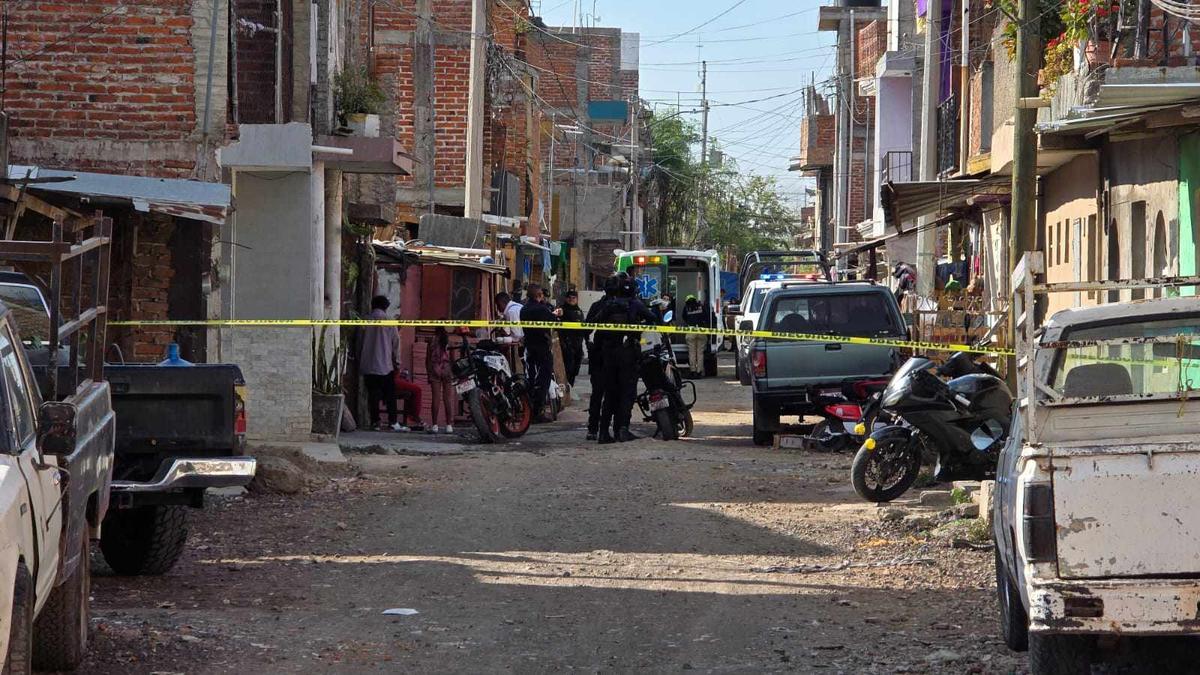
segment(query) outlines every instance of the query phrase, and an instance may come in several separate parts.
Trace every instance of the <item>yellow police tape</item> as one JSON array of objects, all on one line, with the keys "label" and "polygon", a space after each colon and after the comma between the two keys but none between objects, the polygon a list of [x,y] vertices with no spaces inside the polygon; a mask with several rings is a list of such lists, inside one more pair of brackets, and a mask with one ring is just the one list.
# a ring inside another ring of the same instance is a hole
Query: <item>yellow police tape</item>
[{"label": "yellow police tape", "polygon": [[118,327],[195,327],[218,328],[317,327],[360,327],[373,326],[430,328],[440,326],[446,328],[508,328],[632,332],[656,332],[668,334],[701,335],[831,343],[911,349],[918,351],[946,351],[1011,356],[1015,354],[1014,350],[992,347],[981,347],[965,344],[903,340],[892,338],[873,338],[811,333],[703,328],[662,325],[648,325],[572,322],[516,322],[476,320],[468,321],[440,320],[373,320],[369,319],[317,320],[313,319],[271,320],[236,319],[230,320],[187,321],[111,321],[107,325]]}]

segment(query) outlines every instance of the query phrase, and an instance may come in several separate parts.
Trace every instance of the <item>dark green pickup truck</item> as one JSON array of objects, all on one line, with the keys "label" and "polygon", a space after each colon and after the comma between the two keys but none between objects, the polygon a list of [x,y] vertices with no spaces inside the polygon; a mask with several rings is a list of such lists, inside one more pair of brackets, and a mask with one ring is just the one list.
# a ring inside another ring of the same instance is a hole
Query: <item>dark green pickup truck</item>
[{"label": "dark green pickup truck", "polygon": [[780,428],[780,417],[785,414],[803,416],[818,413],[815,402],[823,390],[840,389],[856,381],[885,379],[895,368],[897,357],[892,347],[848,344],[837,340],[841,336],[907,339],[907,330],[893,293],[885,287],[868,282],[833,282],[805,281],[786,284],[768,294],[756,326],[758,330],[829,335],[829,341],[796,341],[758,338],[751,346],[750,358],[753,398],[753,435],[755,444],[768,445]]}]

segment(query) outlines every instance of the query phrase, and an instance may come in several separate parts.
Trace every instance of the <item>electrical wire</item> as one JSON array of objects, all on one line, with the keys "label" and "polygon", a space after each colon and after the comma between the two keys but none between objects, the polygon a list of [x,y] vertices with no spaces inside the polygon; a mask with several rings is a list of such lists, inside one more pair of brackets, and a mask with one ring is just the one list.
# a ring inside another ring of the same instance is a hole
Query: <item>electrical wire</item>
[{"label": "electrical wire", "polygon": [[665,39],[646,43],[644,46],[648,47],[674,41],[678,38],[693,34],[732,12],[747,2],[747,0],[737,0],[734,4],[713,17],[694,27],[683,32],[674,35]]}]

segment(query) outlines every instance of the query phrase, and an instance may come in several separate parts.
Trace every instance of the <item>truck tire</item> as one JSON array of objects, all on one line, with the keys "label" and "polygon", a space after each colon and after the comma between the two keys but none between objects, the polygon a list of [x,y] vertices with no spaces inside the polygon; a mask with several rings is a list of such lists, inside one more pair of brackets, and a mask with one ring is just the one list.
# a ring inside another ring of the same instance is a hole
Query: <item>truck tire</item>
[{"label": "truck tire", "polygon": [[774,436],[779,429],[779,413],[778,409],[760,402],[756,396],[753,400],[753,441],[755,445],[762,446],[770,445],[774,440]]},{"label": "truck tire", "polygon": [[736,356],[735,368],[739,382],[742,386],[748,386],[752,383],[751,376],[746,359],[742,359],[739,352]]},{"label": "truck tire", "polygon": [[118,575],[130,576],[149,575],[161,575],[169,571],[181,556],[187,537],[187,507],[175,505],[152,505],[119,510],[111,508],[103,523],[100,547],[105,560]]},{"label": "truck tire", "polygon": [[1091,636],[1031,633],[1029,637],[1029,659],[1031,675],[1090,675],[1093,660],[1094,640]]},{"label": "truck tire", "polygon": [[27,675],[32,672],[33,647],[34,606],[33,580],[24,563],[18,563],[13,591],[9,641],[3,667],[0,671],[1,675]]},{"label": "truck tire", "polygon": [[714,352],[705,352],[703,363],[704,373],[705,377],[714,377],[718,375],[718,361],[717,354]]},{"label": "truck tire", "polygon": [[995,562],[997,589],[997,596],[1000,613],[1000,620],[1003,640],[1008,648],[1014,651],[1022,652],[1029,650],[1028,616],[1021,599],[1020,594],[1007,570],[1004,566],[999,551],[995,549]]},{"label": "truck tire", "polygon": [[88,529],[84,526],[82,534],[81,558],[72,575],[53,588],[34,626],[33,647],[33,665],[40,671],[74,671],[81,663],[86,652],[90,625],[89,608],[90,580],[90,537]]}]

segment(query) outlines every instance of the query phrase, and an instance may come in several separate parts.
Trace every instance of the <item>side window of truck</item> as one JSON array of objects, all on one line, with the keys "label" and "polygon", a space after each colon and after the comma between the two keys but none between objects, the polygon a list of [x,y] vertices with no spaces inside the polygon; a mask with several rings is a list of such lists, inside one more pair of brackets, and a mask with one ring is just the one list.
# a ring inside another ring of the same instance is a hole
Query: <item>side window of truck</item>
[{"label": "side window of truck", "polygon": [[4,322],[0,327],[0,360],[3,366],[4,376],[7,389],[11,394],[9,398],[17,444],[22,447],[31,440],[36,432],[32,393],[16,351],[21,348],[14,338],[8,323]]}]

